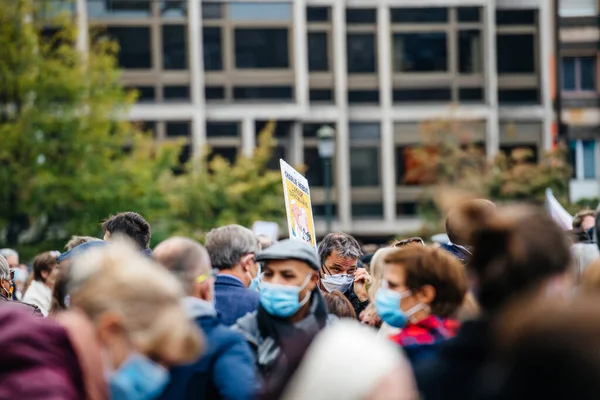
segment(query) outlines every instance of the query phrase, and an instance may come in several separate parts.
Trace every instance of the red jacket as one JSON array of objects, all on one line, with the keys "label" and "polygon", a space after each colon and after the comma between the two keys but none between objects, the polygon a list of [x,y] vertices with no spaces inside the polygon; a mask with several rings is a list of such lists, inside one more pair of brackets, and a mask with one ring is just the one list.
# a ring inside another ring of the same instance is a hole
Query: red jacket
[{"label": "red jacket", "polygon": [[0,353],[1,357],[0,368],[0,399],[56,400],[85,399],[83,376],[75,351],[68,337],[67,330],[51,320],[34,317],[32,314],[15,307],[0,306]]}]

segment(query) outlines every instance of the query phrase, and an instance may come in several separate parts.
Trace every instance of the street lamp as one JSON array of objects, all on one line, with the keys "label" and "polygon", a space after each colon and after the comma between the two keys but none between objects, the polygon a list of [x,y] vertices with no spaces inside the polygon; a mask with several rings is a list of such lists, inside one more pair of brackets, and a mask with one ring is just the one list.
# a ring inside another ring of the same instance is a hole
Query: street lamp
[{"label": "street lamp", "polygon": [[333,213],[331,195],[332,184],[331,180],[332,174],[331,161],[335,151],[335,130],[331,127],[327,125],[323,125],[317,132],[318,144],[318,153],[323,162],[324,170],[325,203],[325,213],[327,233],[331,233],[332,229]]}]

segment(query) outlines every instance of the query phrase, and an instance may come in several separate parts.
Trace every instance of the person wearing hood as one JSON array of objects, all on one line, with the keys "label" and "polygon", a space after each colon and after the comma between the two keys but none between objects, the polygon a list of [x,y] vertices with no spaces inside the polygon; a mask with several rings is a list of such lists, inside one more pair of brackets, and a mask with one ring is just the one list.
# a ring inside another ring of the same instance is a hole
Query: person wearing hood
[{"label": "person wearing hood", "polygon": [[258,310],[239,319],[233,328],[243,334],[255,352],[258,370],[263,378],[267,378],[274,372],[273,368],[282,353],[281,349],[291,342],[313,337],[335,318],[328,315],[326,305],[317,286],[319,266],[319,261],[314,248],[300,240],[286,239],[275,244],[256,256],[256,262],[263,262],[263,270],[259,286],[260,297]]},{"label": "person wearing hood", "polygon": [[255,378],[254,359],[250,347],[241,334],[234,332],[221,323],[213,303],[215,278],[212,270],[208,253],[202,245],[191,239],[179,237],[173,237],[159,244],[154,250],[153,257],[176,277],[182,285],[186,293],[183,304],[189,316],[204,333],[207,341],[207,353],[191,364],[173,368],[171,372],[171,380],[160,399],[230,399],[245,400],[254,398]]},{"label": "person wearing hood", "polygon": [[327,292],[340,291],[349,299],[358,318],[369,304],[368,284],[369,286],[371,278],[369,274],[365,268],[358,268],[358,264],[359,260],[362,255],[362,251],[358,243],[352,236],[342,233],[332,233],[325,236],[318,246],[318,252],[320,260],[320,265],[318,286],[323,291]]}]

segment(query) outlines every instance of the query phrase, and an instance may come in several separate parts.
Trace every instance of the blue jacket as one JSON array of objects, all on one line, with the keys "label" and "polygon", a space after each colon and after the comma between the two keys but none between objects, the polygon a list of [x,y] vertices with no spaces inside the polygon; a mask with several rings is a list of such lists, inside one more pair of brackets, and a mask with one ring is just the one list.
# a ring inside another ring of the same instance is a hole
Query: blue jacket
[{"label": "blue jacket", "polygon": [[173,368],[171,372],[171,379],[160,399],[171,400],[190,399],[203,399],[207,400],[220,399],[249,400],[255,397],[256,382],[255,371],[255,360],[251,349],[244,337],[220,323],[214,307],[209,302],[189,297],[183,300],[188,312],[203,332],[206,339],[206,351],[201,358],[192,364]]},{"label": "blue jacket", "polygon": [[216,309],[220,315],[222,323],[228,326],[235,324],[237,320],[247,314],[257,310],[259,303],[259,292],[248,290],[239,279],[233,276],[218,274],[214,285],[215,297],[215,305]]}]

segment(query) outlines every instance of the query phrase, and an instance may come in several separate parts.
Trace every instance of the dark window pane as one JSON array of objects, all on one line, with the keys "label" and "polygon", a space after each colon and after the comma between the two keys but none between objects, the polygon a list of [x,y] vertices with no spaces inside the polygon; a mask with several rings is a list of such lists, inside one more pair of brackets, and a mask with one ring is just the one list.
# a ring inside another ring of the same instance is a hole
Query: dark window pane
[{"label": "dark window pane", "polygon": [[221,28],[215,27],[205,27],[203,30],[203,35],[204,67],[206,71],[219,71],[223,69],[222,60],[222,35]]},{"label": "dark window pane", "polygon": [[186,101],[190,99],[190,91],[188,86],[165,86],[163,90],[163,96],[165,100],[171,100]]},{"label": "dark window pane", "polygon": [[292,3],[258,3],[228,3],[228,18],[233,21],[248,21],[252,22],[261,21],[290,21],[292,18]]},{"label": "dark window pane", "polygon": [[370,140],[374,142],[374,143],[378,143],[380,136],[380,125],[377,123],[355,123],[349,123],[349,135],[350,139],[359,140]]},{"label": "dark window pane", "polygon": [[572,57],[562,58],[562,89],[566,91],[572,91],[576,90],[576,59]]},{"label": "dark window pane", "polygon": [[286,160],[286,150],[285,146],[277,145],[272,151],[271,157],[267,163],[266,167],[271,170],[280,170],[280,161],[278,160],[282,159]]},{"label": "dark window pane", "polygon": [[309,92],[309,97],[311,102],[333,102],[333,90],[329,89],[311,89]]},{"label": "dark window pane", "polygon": [[187,0],[162,0],[160,3],[161,16],[166,17],[183,17],[187,16]]},{"label": "dark window pane", "polygon": [[393,101],[398,103],[407,102],[444,102],[451,101],[452,99],[451,89],[447,88],[424,88],[422,89],[397,89],[393,91]]},{"label": "dark window pane", "polygon": [[133,127],[137,130],[141,132],[149,133],[150,136],[155,137],[156,135],[156,121],[132,121],[131,123]]},{"label": "dark window pane", "polygon": [[396,215],[399,216],[414,216],[418,215],[418,203],[414,202],[404,202],[402,203],[397,203],[396,208]]},{"label": "dark window pane", "polygon": [[307,123],[303,124],[303,137],[308,138],[315,138],[317,137],[317,133],[319,129],[326,125],[335,129],[335,125],[331,123],[323,122],[319,122],[321,123]]},{"label": "dark window pane", "polygon": [[397,33],[393,35],[394,55],[394,70],[402,72],[429,72],[448,71],[448,66],[447,37],[446,33],[440,32],[432,33]]},{"label": "dark window pane", "polygon": [[241,69],[260,69],[289,68],[288,28],[264,28],[260,29],[238,28],[235,31],[235,67]]},{"label": "dark window pane", "polygon": [[155,87],[151,86],[136,86],[132,87],[128,88],[137,92],[137,103],[143,103],[154,102],[156,99],[156,94]]},{"label": "dark window pane", "polygon": [[309,71],[329,71],[328,54],[328,37],[327,33],[321,32],[308,32],[308,59]]},{"label": "dark window pane", "polygon": [[293,100],[293,92],[292,87],[286,86],[255,86],[251,87],[234,87],[234,100],[248,100],[252,99],[261,100]]},{"label": "dark window pane", "polygon": [[360,218],[361,217],[377,217],[381,218],[383,215],[383,207],[382,203],[366,204],[354,204],[353,202],[352,207],[352,216]]},{"label": "dark window pane", "polygon": [[222,4],[218,3],[202,3],[202,18],[207,20],[216,19],[221,19],[222,17]]},{"label": "dark window pane", "polygon": [[[186,163],[190,160],[191,156],[191,147],[189,144],[185,144],[187,145],[182,146],[179,156],[179,161],[180,165],[182,165]],[[175,174],[179,174],[183,172],[181,168],[175,168]]]},{"label": "dark window pane", "polygon": [[482,88],[459,88],[459,102],[483,102],[484,98],[484,92]]},{"label": "dark window pane", "polygon": [[166,25],[162,27],[163,41],[162,45],[163,47],[163,68],[167,70],[180,70],[187,69],[187,50],[186,37],[187,35],[185,26],[175,25]]},{"label": "dark window pane", "polygon": [[[321,204],[312,204],[313,215],[318,219],[322,219],[324,218],[326,213],[325,209],[325,205]],[[334,217],[335,219],[337,215],[337,204],[331,204],[332,213]],[[311,186],[312,188],[312,183]]]},{"label": "dark window pane", "polygon": [[351,183],[352,187],[370,187],[379,186],[380,182],[379,165],[380,153],[379,148],[375,147],[354,147],[350,149],[350,165]]},{"label": "dark window pane", "polygon": [[351,34],[347,34],[347,73],[375,73],[377,66],[375,44],[375,35],[371,33]]},{"label": "dark window pane", "polygon": [[152,67],[151,62],[150,35],[150,28],[146,27],[107,27],[106,30],[110,37],[117,41],[119,45],[118,61],[120,67],[127,69],[148,69]]},{"label": "dark window pane", "polygon": [[238,137],[239,125],[237,122],[214,122],[206,121],[206,135],[208,138],[215,137]]},{"label": "dark window pane", "polygon": [[576,180],[577,176],[577,166],[576,145],[577,141],[573,140],[571,140],[568,144],[568,153],[567,158],[572,167],[572,173],[571,178]]},{"label": "dark window pane", "polygon": [[536,22],[536,10],[496,10],[496,24],[501,26],[504,25],[534,25]]},{"label": "dark window pane", "polygon": [[596,141],[591,141],[585,140],[587,141],[583,141],[583,159],[584,175],[584,179],[596,179],[596,170],[595,153]]},{"label": "dark window pane", "polygon": [[206,86],[205,89],[205,96],[206,100],[217,100],[224,99],[225,97],[225,91],[224,87],[220,86]]},{"label": "dark window pane", "polygon": [[596,77],[596,57],[584,57],[580,59],[580,89],[584,91],[592,91],[596,90],[596,83],[595,85]]},{"label": "dark window pane", "polygon": [[226,160],[231,164],[235,163],[237,156],[238,152],[238,148],[234,147],[212,147],[211,152],[208,157],[209,162],[213,160],[217,155]]},{"label": "dark window pane", "polygon": [[508,90],[499,90],[498,94],[499,104],[539,104],[539,93],[537,89],[512,89]]},{"label": "dark window pane", "polygon": [[[324,186],[324,174],[325,172],[323,160],[319,156],[317,147],[304,148],[304,164],[306,167],[305,177],[306,177],[311,187],[320,187]],[[333,178],[331,169],[329,170],[330,178]],[[333,166],[334,160],[331,160],[332,168]]]},{"label": "dark window pane", "polygon": [[480,7],[459,7],[457,11],[458,19],[459,22],[476,22],[480,21],[481,17],[480,13],[481,9]]},{"label": "dark window pane", "polygon": [[442,23],[448,21],[448,8],[435,7],[437,8],[395,8],[391,10],[391,21],[394,23]]},{"label": "dark window pane", "polygon": [[[277,121],[275,127],[274,132],[272,132],[274,137],[280,139],[285,139],[289,138],[291,130],[291,123],[287,121]],[[255,122],[255,132],[257,139],[261,132],[267,125],[270,122],[267,120],[259,120]]]},{"label": "dark window pane", "polygon": [[531,34],[502,34],[497,36],[497,68],[499,74],[508,73],[535,73],[535,63],[534,59],[535,55],[534,36]]},{"label": "dark window pane", "polygon": [[179,121],[175,122],[166,122],[166,137],[185,137],[189,136],[190,132],[190,123],[185,121],[182,122]]},{"label": "dark window pane", "polygon": [[466,30],[459,32],[459,72],[465,74],[482,73],[482,65],[483,57],[481,37],[481,30]]},{"label": "dark window pane", "polygon": [[346,9],[346,24],[371,24],[376,22],[376,9]]},{"label": "dark window pane", "polygon": [[348,103],[379,103],[379,90],[348,90]]},{"label": "dark window pane", "polygon": [[329,7],[307,7],[306,16],[308,22],[324,22],[329,21]]},{"label": "dark window pane", "polygon": [[151,2],[146,0],[87,0],[87,13],[90,18],[106,18],[115,17],[138,18],[149,17],[151,14]]}]

